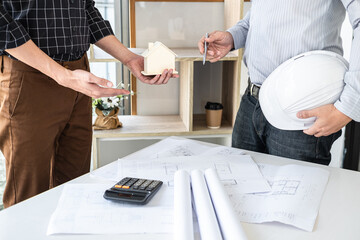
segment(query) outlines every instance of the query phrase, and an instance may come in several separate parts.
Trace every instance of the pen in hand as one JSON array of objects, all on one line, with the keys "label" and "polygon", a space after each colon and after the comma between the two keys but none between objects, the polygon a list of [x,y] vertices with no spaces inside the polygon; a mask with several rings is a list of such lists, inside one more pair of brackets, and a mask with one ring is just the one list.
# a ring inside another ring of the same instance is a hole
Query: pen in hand
[{"label": "pen in hand", "polygon": [[[203,56],[203,65],[205,65],[207,52],[207,46],[208,48],[206,40],[204,40],[204,46],[205,48]],[[209,37],[207,36],[210,34],[206,33],[205,39]]]}]

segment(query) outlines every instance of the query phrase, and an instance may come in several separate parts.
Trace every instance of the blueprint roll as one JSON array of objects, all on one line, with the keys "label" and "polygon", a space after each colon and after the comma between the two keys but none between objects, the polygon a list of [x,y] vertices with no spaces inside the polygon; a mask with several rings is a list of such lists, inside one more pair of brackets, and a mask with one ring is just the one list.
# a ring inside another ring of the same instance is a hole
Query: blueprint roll
[{"label": "blueprint roll", "polygon": [[188,172],[184,170],[178,170],[174,175],[174,240],[194,240],[193,222],[192,209],[191,197],[191,193],[190,176]]},{"label": "blueprint roll", "polygon": [[215,169],[207,169],[205,172],[206,183],[207,183],[212,200],[223,236],[225,240],[248,240],[242,227],[239,219],[234,209],[229,197],[222,184],[219,178]]},{"label": "blueprint roll", "polygon": [[203,172],[199,170],[193,170],[191,173],[191,180],[192,188],[194,199],[196,212],[199,224],[200,234],[202,240],[222,240],[222,236],[220,230],[215,213],[211,200],[206,183]]}]

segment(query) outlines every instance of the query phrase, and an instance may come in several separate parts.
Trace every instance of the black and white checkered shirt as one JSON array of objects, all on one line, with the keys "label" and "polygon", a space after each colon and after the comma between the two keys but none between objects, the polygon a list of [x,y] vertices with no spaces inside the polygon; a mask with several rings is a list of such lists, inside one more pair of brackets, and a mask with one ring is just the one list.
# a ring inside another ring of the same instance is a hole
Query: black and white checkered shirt
[{"label": "black and white checkered shirt", "polygon": [[109,22],[103,19],[99,11],[95,8],[95,4],[93,0],[0,0],[0,55],[8,55],[4,50],[18,47],[31,39],[43,51],[56,61],[67,61],[76,60],[82,57],[89,48],[90,43],[94,43],[106,36],[113,34],[111,27]]}]

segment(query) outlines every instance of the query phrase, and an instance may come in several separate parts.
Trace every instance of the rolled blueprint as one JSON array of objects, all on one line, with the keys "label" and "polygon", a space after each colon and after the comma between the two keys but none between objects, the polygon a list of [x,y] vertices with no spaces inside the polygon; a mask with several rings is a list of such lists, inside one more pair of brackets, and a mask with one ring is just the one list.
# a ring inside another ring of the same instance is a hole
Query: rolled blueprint
[{"label": "rolled blueprint", "polygon": [[206,180],[212,200],[216,213],[218,219],[222,234],[225,240],[248,240],[242,227],[239,219],[234,209],[229,197],[224,188],[224,187],[220,181],[215,169],[207,169],[205,172],[205,176]]},{"label": "rolled blueprint", "polygon": [[192,211],[191,194],[190,175],[184,170],[178,170],[174,175],[174,240],[194,240],[193,222]]},{"label": "rolled blueprint", "polygon": [[210,197],[207,186],[205,180],[203,172],[199,170],[193,170],[191,173],[191,181],[194,198],[195,205],[197,217],[198,219],[201,238],[203,240],[221,240],[222,236],[220,230],[215,213]]}]

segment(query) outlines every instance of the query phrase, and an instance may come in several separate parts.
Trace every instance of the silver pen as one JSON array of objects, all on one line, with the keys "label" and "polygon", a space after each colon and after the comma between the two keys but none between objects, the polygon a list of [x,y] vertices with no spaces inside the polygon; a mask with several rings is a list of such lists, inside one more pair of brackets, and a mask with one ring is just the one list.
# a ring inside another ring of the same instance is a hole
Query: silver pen
[{"label": "silver pen", "polygon": [[[203,65],[205,65],[207,52],[207,43],[204,39],[204,44],[205,48],[203,56]],[[205,38],[208,38],[208,34],[209,35],[207,32]]]}]

